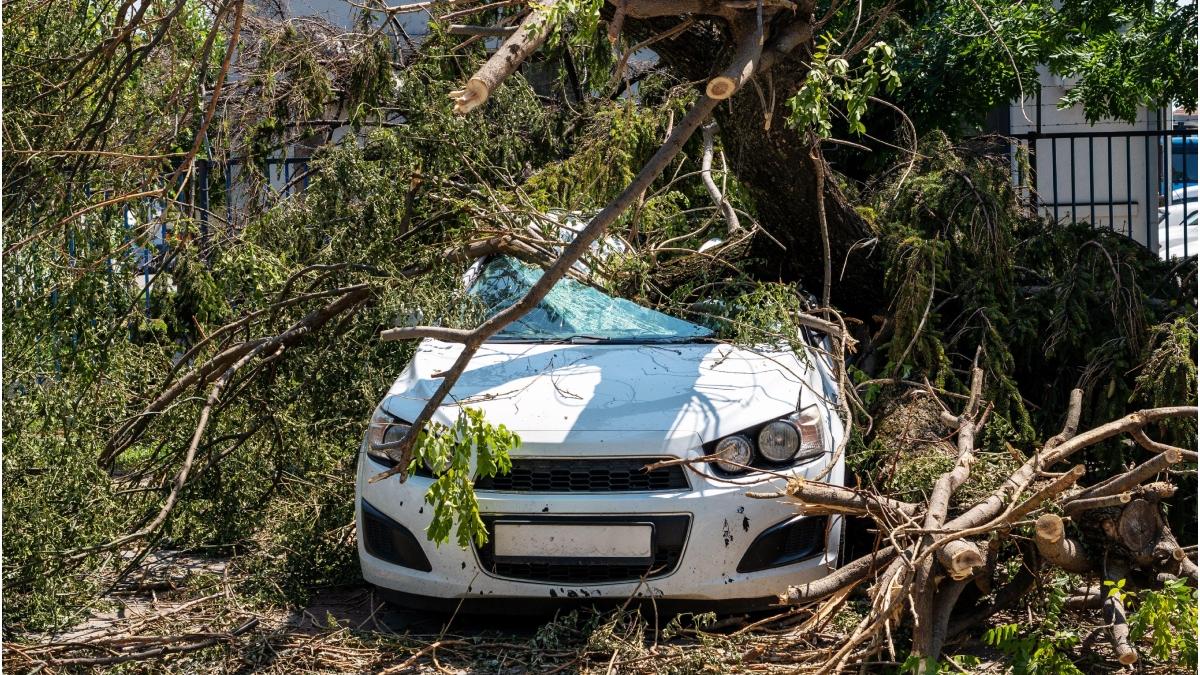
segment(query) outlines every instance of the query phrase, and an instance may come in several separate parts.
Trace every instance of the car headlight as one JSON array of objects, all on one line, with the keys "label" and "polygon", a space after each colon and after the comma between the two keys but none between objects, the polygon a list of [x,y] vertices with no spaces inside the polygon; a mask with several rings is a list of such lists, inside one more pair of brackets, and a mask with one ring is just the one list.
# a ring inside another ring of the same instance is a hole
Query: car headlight
[{"label": "car headlight", "polygon": [[393,444],[403,439],[412,426],[380,408],[375,411],[369,424],[367,435],[367,453],[370,458],[380,464],[390,468],[395,466],[398,462],[389,454],[389,450],[381,449],[388,444]]},{"label": "car headlight", "polygon": [[758,434],[758,449],[762,456],[769,461],[779,463],[784,462],[795,456],[800,447],[801,441],[801,435],[795,424],[790,420],[777,420],[766,424]]},{"label": "car headlight", "polygon": [[811,460],[825,453],[825,441],[820,411],[817,406],[811,406],[782,418],[769,421],[733,435],[725,436],[706,448],[716,458],[714,462],[721,472],[729,474],[740,474],[749,471],[751,466],[775,467],[793,465]]},{"label": "car headlight", "polygon": [[800,434],[800,446],[795,458],[799,460],[812,458],[825,452],[825,444],[820,412],[816,406],[811,406],[793,415],[790,419]]},{"label": "car headlight", "polygon": [[741,473],[748,470],[754,458],[753,446],[748,438],[742,435],[734,435],[723,438],[718,442],[714,451],[714,456],[721,458],[715,462],[719,468],[729,473]]}]

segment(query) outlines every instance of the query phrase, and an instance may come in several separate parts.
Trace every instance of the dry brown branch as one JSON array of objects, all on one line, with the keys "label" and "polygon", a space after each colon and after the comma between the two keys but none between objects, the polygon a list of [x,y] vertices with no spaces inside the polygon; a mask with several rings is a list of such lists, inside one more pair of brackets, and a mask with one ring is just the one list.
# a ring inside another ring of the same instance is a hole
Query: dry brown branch
[{"label": "dry brown branch", "polygon": [[[1138,659],[1138,653],[1131,644],[1122,593],[1118,591],[1108,593],[1103,602],[1104,616],[1109,625],[1109,636],[1121,664],[1127,666],[1134,664]],[[1114,583],[1125,580],[1127,571],[1122,566],[1113,564],[1109,566],[1105,576],[1110,581]]]},{"label": "dry brown branch", "polygon": [[[105,638],[83,643],[62,645],[76,652],[81,650],[100,651],[106,655],[100,656],[69,656],[44,658],[27,657],[32,665],[37,665],[39,670],[45,667],[77,666],[94,668],[162,658],[170,655],[192,652],[226,643],[254,629],[259,623],[258,618],[250,618],[227,633],[191,633],[162,637],[135,638],[124,636]],[[6,643],[4,649],[16,648],[14,644]]]},{"label": "dry brown branch", "polygon": [[1091,498],[1075,499],[1067,502],[1064,506],[1064,513],[1068,516],[1074,518],[1086,511],[1090,510],[1120,506],[1129,503],[1132,497],[1131,493],[1125,492],[1123,493],[1101,497]]},{"label": "dry brown branch", "polygon": [[[946,519],[950,500],[953,494],[969,477],[975,454],[975,438],[983,386],[983,370],[975,366],[972,372],[969,398],[962,414],[945,421],[956,423],[957,448],[958,452],[955,466],[936,481],[929,497],[923,529],[929,531],[940,530]],[[923,663],[938,656],[942,648],[935,630],[938,621],[935,617],[934,561],[928,558],[918,564],[913,576],[911,602],[916,616],[913,637],[913,654]],[[976,565],[982,564],[984,558],[975,545],[960,539],[958,543],[950,550],[943,546],[941,565],[948,569],[956,580],[965,579]],[[927,549],[935,543],[932,533],[922,536],[920,547]]]},{"label": "dry brown branch", "polygon": [[784,493],[785,497],[791,498],[803,504],[837,508],[849,513],[869,514],[880,520],[893,520],[898,516],[915,517],[919,512],[919,505],[875,495],[869,492],[826,483],[811,481],[801,478],[794,478],[789,481]]},{"label": "dry brown branch", "polygon": [[[890,632],[907,621],[912,625],[913,653],[926,670],[938,658],[945,640],[1016,602],[1038,580],[1038,559],[1075,573],[1092,573],[1106,564],[1092,552],[1107,550],[1115,565],[1130,562],[1154,576],[1156,572],[1173,578],[1196,571],[1176,543],[1157,508],[1160,501],[1174,492],[1170,482],[1140,485],[1177,457],[1167,449],[1150,462],[1100,484],[1101,490],[1120,489],[1125,498],[1100,502],[1091,497],[1076,499],[1085,492],[1067,495],[1086,472],[1080,464],[1061,474],[1049,473],[1055,464],[1088,447],[1158,420],[1195,415],[1194,407],[1147,409],[1079,434],[1082,394],[1074,390],[1063,430],[1035,452],[985,499],[956,516],[949,513],[950,498],[969,476],[975,449],[974,437],[990,410],[983,400],[982,372],[976,368],[962,413],[953,414],[943,405],[942,420],[953,428],[957,452],[955,466],[937,479],[925,504],[909,508],[881,501],[879,496],[809,483],[790,485],[786,495],[806,508],[830,508],[843,513],[862,513],[871,516],[891,545],[885,560],[861,559],[821,581],[791,591],[780,599],[795,605],[829,596],[873,577],[875,582],[868,592],[871,610],[847,639],[824,657],[821,669],[834,672],[890,643]],[[1043,508],[1058,508],[1074,503],[1074,514],[1100,509],[1101,518],[1089,518],[1078,534],[1068,534],[1066,522],[1053,512],[1039,516],[1032,538],[1039,555],[1032,555],[1033,546],[1020,545],[1027,564],[997,592],[993,601],[951,618],[964,588],[974,580],[984,589],[990,589],[998,547],[988,545],[989,558],[972,538],[991,535],[993,545],[1013,529],[1026,526],[1025,518]],[[1079,606],[1094,604],[1095,600],[1080,593]],[[1050,478],[1026,495],[1037,479]],[[917,387],[937,400],[937,392]],[[923,513],[920,524],[912,520]]]},{"label": "dry brown branch", "polygon": [[1104,603],[1105,595],[1102,588],[1096,585],[1083,588],[1077,589],[1074,594],[1066,597],[1064,601],[1064,607],[1075,611],[1088,610],[1095,610],[1102,609]]},{"label": "dry brown branch", "polygon": [[1020,468],[1005,480],[992,494],[949,522],[945,529],[963,529],[975,527],[988,522],[1001,513],[1012,496],[1021,493],[1042,470],[1050,468],[1079,451],[1130,430],[1144,427],[1148,423],[1179,417],[1194,417],[1198,410],[1194,405],[1148,409],[1139,411],[1092,429],[1071,438],[1052,448],[1048,446],[1043,451],[1036,453]]},{"label": "dry brown branch", "polygon": [[1113,477],[1081,492],[1077,497],[1081,499],[1099,497],[1115,494],[1129,490],[1145,481],[1166,470],[1171,466],[1181,461],[1182,457],[1179,449],[1171,448],[1157,455],[1150,460],[1127,472]]},{"label": "dry brown branch", "polygon": [[1035,542],[1041,556],[1049,562],[1069,572],[1086,573],[1093,569],[1093,564],[1078,541],[1066,536],[1062,518],[1054,514],[1044,514],[1037,519],[1035,526]]},{"label": "dry brown branch", "polygon": [[1143,429],[1135,429],[1130,432],[1131,437],[1140,445],[1151,452],[1160,453],[1175,451],[1179,453],[1183,461],[1193,463],[1197,463],[1200,456],[1197,452],[1173,447],[1153,440],[1147,435]]},{"label": "dry brown branch", "polygon": [[721,74],[711,79],[706,86],[705,93],[708,97],[719,100],[728,99],[750,80],[758,69],[763,50],[764,39],[763,24],[746,15],[739,22],[734,24],[735,35],[740,33],[744,36],[739,39],[738,47],[730,63]]},{"label": "dry brown branch", "polygon": [[889,546],[845,565],[824,578],[799,586],[789,587],[787,591],[780,596],[780,601],[785,604],[794,605],[812,602],[825,598],[846,586],[858,585],[873,572],[889,564],[895,557],[897,553],[895,549]]},{"label": "dry brown branch", "polygon": [[1013,509],[1004,516],[1004,520],[1009,523],[1019,521],[1037,509],[1042,507],[1045,502],[1053,500],[1076,483],[1086,472],[1084,465],[1077,465],[1052,481],[1020,505]]},{"label": "dry brown branch", "polygon": [[454,35],[494,37],[508,37],[515,33],[519,27],[505,26],[481,26],[458,24],[452,24],[447,27],[447,32]]}]

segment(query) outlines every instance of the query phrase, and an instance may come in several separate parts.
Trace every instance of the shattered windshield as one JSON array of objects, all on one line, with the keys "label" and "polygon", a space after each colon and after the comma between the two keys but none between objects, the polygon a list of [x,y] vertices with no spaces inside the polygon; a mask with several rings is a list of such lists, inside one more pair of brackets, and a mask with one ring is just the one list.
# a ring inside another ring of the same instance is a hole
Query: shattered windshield
[{"label": "shattered windshield", "polygon": [[[497,340],[630,342],[685,341],[712,336],[712,331],[702,326],[666,315],[624,299],[611,297],[592,287],[568,277],[560,280],[535,308],[503,329],[492,338]],[[508,256],[499,256],[486,263],[469,293],[483,304],[489,317],[512,305],[542,276],[543,270]]]}]

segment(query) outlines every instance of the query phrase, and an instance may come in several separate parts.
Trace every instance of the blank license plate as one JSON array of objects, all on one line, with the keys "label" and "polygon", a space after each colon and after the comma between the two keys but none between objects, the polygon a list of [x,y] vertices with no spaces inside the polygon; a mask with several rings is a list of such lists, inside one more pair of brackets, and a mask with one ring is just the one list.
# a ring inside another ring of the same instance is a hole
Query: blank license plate
[{"label": "blank license plate", "polygon": [[497,522],[495,526],[494,555],[498,559],[561,558],[591,558],[648,560],[652,558],[653,525],[648,523],[624,525],[585,525],[516,523]]}]

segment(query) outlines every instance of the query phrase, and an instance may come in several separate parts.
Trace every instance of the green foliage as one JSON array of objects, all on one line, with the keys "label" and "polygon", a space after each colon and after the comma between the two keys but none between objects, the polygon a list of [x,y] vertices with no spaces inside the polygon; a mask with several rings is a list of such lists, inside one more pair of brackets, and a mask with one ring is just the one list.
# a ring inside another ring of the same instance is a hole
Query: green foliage
[{"label": "green foliage", "polygon": [[1060,577],[1047,586],[1039,617],[1033,626],[1017,624],[1003,624],[987,630],[983,637],[986,644],[998,650],[1009,659],[1009,665],[1014,675],[1083,675],[1068,656],[1072,649],[1080,643],[1079,637],[1075,632],[1059,627],[1066,595],[1065,579]]},{"label": "green foliage", "polygon": [[1065,653],[1078,644],[1080,638],[1072,633],[1057,632],[1049,635],[1022,633],[1020,624],[1004,624],[984,632],[984,642],[993,647],[1010,659],[1010,666],[1014,675],[1083,675],[1083,671],[1079,670]]},{"label": "green foliage", "polygon": [[[885,278],[893,302],[886,341],[887,371],[903,378],[919,372],[937,386],[964,392],[966,373],[979,347],[979,364],[985,369],[986,397],[995,404],[990,431],[981,438],[990,452],[1007,453],[1006,443],[1027,447],[1036,440],[1036,429],[1057,429],[1068,392],[1077,385],[1085,388],[1087,420],[1105,421],[1124,414],[1132,395],[1142,402],[1195,400],[1194,385],[1188,380],[1194,352],[1186,327],[1195,315],[1188,268],[1171,273],[1168,265],[1125,237],[1085,225],[1056,225],[1038,220],[1017,202],[1007,163],[978,146],[954,146],[937,133],[922,142],[922,156],[902,184],[892,181],[874,189],[883,249],[886,255]],[[1119,461],[1116,447],[1102,446],[1092,452],[1102,463]],[[1142,287],[1145,279],[1162,279],[1154,288]]]},{"label": "green foliage", "polygon": [[259,47],[259,68],[255,78],[263,101],[274,106],[275,117],[282,120],[298,119],[303,120],[321,117],[327,102],[331,100],[333,83],[331,74],[320,62],[307,36],[303,34],[292,24],[288,23],[281,26],[262,40]]},{"label": "green foliage", "polygon": [[206,263],[198,255],[194,246],[183,246],[170,275],[176,285],[171,300],[173,334],[177,336],[194,335],[198,326],[220,324],[230,315],[230,309],[225,299],[221,294]]},{"label": "green foliage", "polygon": [[666,111],[657,111],[623,102],[598,107],[591,112],[587,129],[580,135],[570,156],[560,162],[548,164],[528,179],[523,187],[533,204],[540,208],[562,208],[570,210],[599,208],[626,187],[644,163],[658,147]]},{"label": "green foliage", "polygon": [[509,453],[520,445],[520,438],[502,424],[494,426],[486,421],[481,410],[464,407],[452,426],[434,425],[421,432],[413,453],[413,467],[424,465],[429,466],[436,477],[425,495],[425,501],[435,509],[427,531],[428,538],[439,545],[446,542],[456,521],[455,536],[459,546],[466,548],[473,542],[481,546],[486,542],[487,534],[473,489],[475,477],[484,478],[506,473],[512,468]]},{"label": "green foliage", "polygon": [[1110,118],[1133,122],[1140,106],[1196,105],[1196,6],[1167,0],[1127,3],[1110,0],[1070,3],[1030,2],[1013,3],[994,0],[952,0],[933,3],[915,3],[901,10],[901,19],[890,25],[883,37],[895,43],[900,86],[896,102],[923,128],[936,127],[954,132],[963,127],[978,128],[989,111],[1024,96],[1032,99],[1038,85],[1038,65],[1048,65],[1052,73],[1076,79],[1060,105],[1081,105],[1089,122]]},{"label": "green foliage", "polygon": [[[1197,376],[1196,353],[1197,339],[1195,314],[1176,317],[1173,321],[1159,324],[1150,329],[1147,354],[1136,380],[1130,400],[1154,407],[1176,405],[1178,401],[1191,400],[1197,389]],[[1191,420],[1181,419],[1165,423],[1179,440],[1182,447],[1193,447],[1196,442],[1196,426]]]},{"label": "green foliage", "polygon": [[1197,597],[1195,589],[1188,586],[1186,580],[1179,579],[1167,582],[1161,590],[1148,590],[1137,593],[1137,609],[1128,616],[1131,639],[1139,643],[1150,637],[1151,646],[1148,655],[1157,662],[1176,664],[1189,672],[1197,669],[1197,646],[1196,635],[1199,630],[1197,612]]},{"label": "green foliage", "polygon": [[923,370],[934,375],[933,383],[940,387],[944,386],[951,370],[944,345],[938,334],[939,317],[933,301],[938,283],[946,284],[950,274],[945,258],[951,245],[936,235],[933,239],[926,239],[919,235],[910,235],[896,242],[888,262],[886,280],[895,291],[893,306],[895,321],[892,344],[896,346],[905,345],[902,351],[894,355],[891,370],[905,378],[911,374],[912,364],[921,364]]},{"label": "green foliage", "polygon": [[798,129],[811,130],[821,138],[827,138],[832,134],[831,109],[834,105],[844,106],[844,115],[849,131],[857,136],[867,132],[863,120],[869,99],[881,91],[891,92],[900,86],[900,74],[893,66],[896,52],[885,42],[877,42],[867,49],[861,64],[853,68],[847,59],[832,55],[833,49],[838,46],[838,42],[828,35],[821,35],[812,57],[810,70],[798,92],[788,100],[789,123]]},{"label": "green foliage", "polygon": [[[1173,663],[1189,671],[1194,670],[1197,664],[1197,613],[1196,592],[1183,580],[1169,581],[1161,590],[1131,591],[1126,587],[1126,579],[1105,582],[1103,587],[1107,596],[1119,596],[1127,606],[1136,603],[1136,609],[1128,615],[1131,639],[1136,643],[1149,644],[1150,648],[1146,656],[1161,663]],[[1082,672],[1067,655],[1080,643],[1076,632],[1061,628],[1063,603],[1068,580],[1063,577],[1055,577],[1048,586],[1037,624],[1032,627],[1015,624],[1002,624],[985,632],[983,641],[1009,658],[1012,671],[1018,675],[1057,674],[1076,674]]]},{"label": "green foliage", "polygon": [[[600,32],[600,11],[604,0],[562,0],[557,2],[545,4],[545,21],[551,25],[551,34],[547,42],[553,47],[568,39],[572,44],[585,45],[592,43]],[[536,22],[526,28],[531,32],[541,29]]]},{"label": "green foliage", "polygon": [[945,673],[975,672],[971,668],[979,667],[982,663],[981,658],[968,654],[947,656],[945,661],[940,661],[933,658],[929,658],[922,661],[916,654],[910,654],[900,666],[898,672],[904,675],[939,675]]},{"label": "green foliage", "polygon": [[386,104],[392,91],[393,75],[389,45],[384,40],[375,40],[351,55],[350,70],[348,77],[347,104],[351,124],[358,127],[369,113],[375,112],[381,106]]},{"label": "green foliage", "polygon": [[[896,441],[876,439],[867,447],[854,450],[850,460],[858,474],[873,472],[877,488],[902,500],[922,502],[927,498],[938,478],[955,466],[956,458],[951,447],[945,444],[931,441],[916,442],[897,453]],[[1005,444],[1014,435],[1001,418],[991,418],[980,435],[980,443],[969,477],[952,495],[951,506],[956,508],[968,506],[989,495],[1017,469],[1019,464]],[[939,423],[932,437],[936,439],[944,431]],[[998,445],[1000,450],[987,450]]]},{"label": "green foliage", "polygon": [[803,355],[804,344],[801,334],[801,326],[797,321],[798,315],[810,306],[794,284],[747,282],[732,287],[725,297],[712,297],[698,304],[699,312],[696,318],[713,326],[720,338],[744,345],[785,344]]},{"label": "green foliage", "polygon": [[[1078,76],[1078,81],[1060,102],[1060,108],[1081,104],[1089,123],[1108,117],[1134,123],[1141,107],[1155,108],[1170,107],[1176,103],[1194,111],[1197,99],[1197,7],[1195,3],[1153,1],[1140,3],[1096,2],[1097,8],[1085,7],[1094,3],[1072,3],[1064,6],[1065,46],[1050,56],[1049,63],[1055,71]],[[1096,9],[1108,10],[1106,15],[1099,15]]]},{"label": "green foliage", "polygon": [[982,347],[990,399],[996,403],[996,412],[1008,419],[1017,439],[1029,440],[1033,434],[1028,412],[1012,375],[1014,364],[1010,344],[1034,338],[1030,325],[1019,321],[1013,259],[1021,227],[1029,222],[1016,202],[1006,167],[952,146],[945,137],[935,133],[922,144],[924,156],[904,185],[882,187],[879,196],[879,222],[888,256],[884,278],[892,297],[893,325],[887,351],[889,372],[906,378],[913,372],[924,373],[937,387],[965,387],[951,356],[957,353],[973,357],[976,347]]},{"label": "green foliage", "polygon": [[922,126],[936,126],[950,131],[964,125],[978,125],[989,110],[1019,97],[1022,91],[1029,97],[1038,85],[1037,66],[1050,50],[1054,37],[1048,21],[1054,12],[1048,2],[997,2],[993,0],[951,0],[917,6],[922,8],[895,40],[900,86],[896,102]]},{"label": "green foliage", "polygon": [[[6,442],[3,457],[4,483],[4,564],[3,568],[5,631],[35,628],[77,621],[87,608],[75,599],[90,597],[100,590],[100,580],[94,577],[99,562],[90,559],[66,569],[57,551],[73,543],[102,539],[126,524],[123,500],[107,488],[109,477],[95,462],[96,437],[103,432],[92,409],[120,405],[119,392],[94,391],[72,382],[18,375],[11,370],[16,342],[11,327],[6,336],[6,363],[3,431]],[[137,368],[137,352],[150,353],[154,347],[138,347],[112,365]]]},{"label": "green foliage", "polygon": [[[372,289],[372,298],[348,319],[315,334],[232,384],[210,423],[187,485],[162,531],[146,544],[234,557],[244,575],[238,590],[274,601],[300,602],[315,586],[356,579],[353,521],[353,453],[372,406],[403,366],[413,346],[379,343],[377,330],[414,314],[449,327],[471,325],[478,319],[462,301],[461,268],[437,263],[421,278],[405,277],[404,268],[439,262],[442,249],[477,232],[469,214],[481,182],[500,182],[550,147],[554,111],[545,111],[518,81],[496,94],[483,124],[455,119],[427,89],[435,75],[415,69],[406,94],[412,104],[408,133],[375,130],[363,142],[323,149],[310,163],[307,189],[298,197],[271,202],[262,214],[240,213],[240,227],[203,242],[193,236],[199,224],[172,210],[171,267],[154,280],[149,311],[134,282],[136,271],[125,241],[148,247],[148,235],[125,227],[120,208],[90,211],[77,226],[5,257],[3,315],[6,329],[4,378],[5,502],[4,595],[5,626],[18,631],[68,625],[93,606],[95,597],[125,564],[120,556],[90,555],[63,569],[63,553],[107,542],[136,529],[161,508],[164,492],[143,486],[170,484],[195,426],[199,396],[190,395],[155,419],[144,438],[123,454],[111,475],[95,463],[113,429],[144,406],[170,377],[174,357],[227,320],[260,312],[236,340],[278,333],[324,302],[320,297],[262,312],[278,300],[364,283]],[[419,175],[438,175],[432,189],[408,201],[405,188]],[[497,131],[507,125],[506,115],[529,118],[521,138]],[[25,214],[6,212],[15,237],[32,225]],[[209,344],[185,368],[211,357],[220,344]],[[462,482],[447,487],[448,497],[465,500]],[[152,222],[154,209],[133,209],[140,222]],[[507,436],[492,434],[483,440],[504,449]],[[443,187],[442,179],[465,187]]]}]

